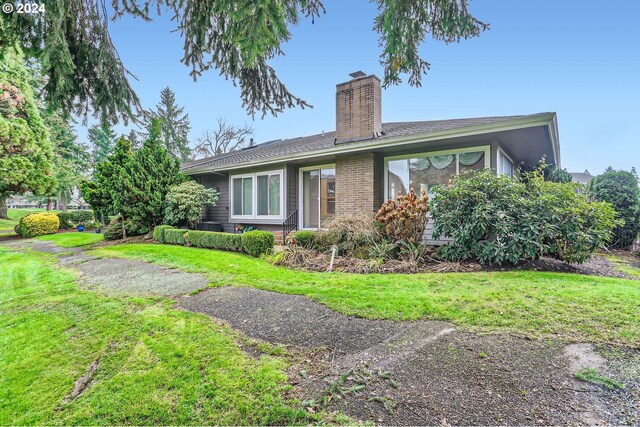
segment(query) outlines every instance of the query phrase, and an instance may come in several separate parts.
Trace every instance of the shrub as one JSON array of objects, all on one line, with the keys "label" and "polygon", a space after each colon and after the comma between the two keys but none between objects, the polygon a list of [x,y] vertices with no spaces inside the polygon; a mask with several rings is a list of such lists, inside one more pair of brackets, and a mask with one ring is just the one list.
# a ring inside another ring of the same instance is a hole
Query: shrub
[{"label": "shrub", "polygon": [[[137,236],[147,234],[149,230],[145,225],[139,222],[135,222],[128,218],[125,222],[125,228],[127,236]],[[119,215],[111,219],[109,223],[109,228],[117,224],[122,225],[122,219]]]},{"label": "shrub", "polygon": [[399,195],[396,199],[385,202],[375,215],[375,220],[382,225],[383,233],[394,242],[405,242],[414,244],[418,244],[422,242],[425,228],[428,218],[428,196],[423,192],[419,197],[412,188],[407,195]]},{"label": "shrub", "polygon": [[50,234],[55,234],[59,227],[60,221],[56,213],[46,212],[38,212],[24,216],[20,219],[18,224],[15,228],[16,233],[24,237],[33,237]]},{"label": "shrub", "polygon": [[315,240],[315,233],[310,230],[301,230],[296,232],[293,236],[298,244],[303,247],[308,248],[312,248],[314,244]]},{"label": "shrub", "polygon": [[68,212],[70,215],[71,221],[76,225],[79,223],[84,223],[88,222],[95,221],[95,217],[93,211],[89,210],[76,210]]},{"label": "shrub", "polygon": [[104,240],[110,241],[123,239],[123,230],[121,222],[114,222],[104,230],[103,236]]},{"label": "shrub", "polygon": [[169,229],[174,228],[170,225],[159,225],[154,228],[153,235],[154,240],[155,240],[161,243],[165,243],[165,235],[164,233],[166,229]]},{"label": "shrub", "polygon": [[431,210],[434,221],[433,235],[435,239],[444,236],[454,239],[453,243],[444,246],[438,253],[444,258],[451,261],[474,259],[483,264],[515,263],[548,255],[569,262],[581,263],[588,259],[592,252],[606,243],[615,224],[614,213],[608,204],[592,201],[584,194],[577,192],[579,184],[544,182],[542,171],[538,170],[523,175],[522,180],[495,175],[491,169],[455,177],[450,187],[439,189],[431,204]]},{"label": "shrub", "polygon": [[588,186],[588,191],[597,200],[610,203],[618,214],[618,218],[623,220],[624,224],[617,226],[613,231],[615,238],[612,242],[612,247],[627,249],[632,245],[640,232],[640,190],[638,187],[638,180],[632,173],[624,171],[614,171],[612,170],[600,175],[591,180]]},{"label": "shrub", "polygon": [[190,229],[194,229],[198,221],[202,218],[203,212],[203,206],[208,204],[215,206],[219,198],[219,193],[215,190],[211,188],[207,188],[193,181],[188,181],[181,184],[170,187],[169,191],[166,197],[165,222],[178,226],[183,225],[187,225]]},{"label": "shrub", "polygon": [[58,212],[56,215],[58,216],[59,222],[59,229],[67,229],[72,228],[74,227],[73,220],[73,216],[71,212]]},{"label": "shrub", "polygon": [[333,218],[327,222],[325,230],[316,233],[315,240],[319,247],[323,246],[322,250],[329,250],[331,246],[336,245],[340,254],[348,253],[359,247],[368,245],[373,241],[378,240],[378,235],[372,216],[362,213],[358,213],[348,216],[344,216]]},{"label": "shrub", "polygon": [[273,250],[274,244],[274,236],[271,232],[256,230],[252,231],[246,232],[241,235],[241,241],[243,250],[248,254],[255,257],[269,253]]},{"label": "shrub", "polygon": [[201,231],[193,230],[188,232],[188,243],[193,246],[197,247],[230,251],[242,252],[243,248],[242,241],[242,235],[238,234],[217,232]]},{"label": "shrub", "polygon": [[164,230],[164,237],[165,243],[169,244],[184,245],[185,243],[185,237],[188,233],[188,230],[180,229],[170,228]]}]

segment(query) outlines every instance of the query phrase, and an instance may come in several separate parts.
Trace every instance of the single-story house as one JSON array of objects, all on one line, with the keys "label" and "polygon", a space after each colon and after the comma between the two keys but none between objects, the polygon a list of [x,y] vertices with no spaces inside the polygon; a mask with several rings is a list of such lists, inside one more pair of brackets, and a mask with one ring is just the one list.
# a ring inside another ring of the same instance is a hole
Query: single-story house
[{"label": "single-story house", "polygon": [[579,172],[574,172],[570,173],[572,177],[573,182],[576,182],[582,184],[586,186],[594,177],[594,176],[590,174],[588,170],[585,170],[583,173]]},{"label": "single-story house", "polygon": [[388,199],[411,189],[430,192],[435,185],[445,184],[455,175],[465,171],[490,167],[500,174],[512,175],[519,164],[533,168],[543,156],[549,164],[560,166],[560,154],[556,114],[551,112],[527,115],[383,123],[381,112],[381,83],[377,76],[358,72],[351,74],[352,79],[336,86],[336,130],[298,138],[275,140],[247,147],[241,150],[185,163],[181,171],[207,187],[215,188],[221,194],[217,205],[209,207],[199,228],[232,232],[240,225],[273,231],[278,239],[296,229],[320,229],[328,219],[361,211],[373,213]]}]

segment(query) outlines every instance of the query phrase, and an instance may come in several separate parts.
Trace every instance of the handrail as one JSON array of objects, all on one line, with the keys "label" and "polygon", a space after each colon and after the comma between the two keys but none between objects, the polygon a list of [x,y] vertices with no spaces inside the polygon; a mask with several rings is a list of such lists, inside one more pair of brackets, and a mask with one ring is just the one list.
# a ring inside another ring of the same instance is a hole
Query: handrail
[{"label": "handrail", "polygon": [[282,233],[283,244],[287,235],[292,231],[298,229],[298,209],[296,209],[283,221],[282,226]]}]

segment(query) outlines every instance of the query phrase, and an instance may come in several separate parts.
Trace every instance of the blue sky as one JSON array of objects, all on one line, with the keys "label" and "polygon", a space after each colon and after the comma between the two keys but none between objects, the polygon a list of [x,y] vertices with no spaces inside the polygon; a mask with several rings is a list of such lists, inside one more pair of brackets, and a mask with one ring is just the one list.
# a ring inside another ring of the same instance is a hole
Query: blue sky
[{"label": "blue sky", "polygon": [[[383,90],[383,121],[430,120],[479,116],[526,114],[554,110],[558,115],[563,166],[572,171],[588,170],[596,175],[610,165],[617,169],[640,168],[640,30],[637,24],[640,0],[472,0],[471,9],[475,16],[492,26],[478,38],[448,45],[427,38],[420,51],[433,66],[419,89],[405,84]],[[292,92],[308,101],[315,108],[288,110],[278,116],[252,119],[241,106],[239,90],[213,70],[194,82],[189,75],[189,69],[181,64],[182,44],[179,34],[170,32],[176,26],[163,16],[151,23],[125,18],[109,24],[112,37],[126,67],[140,79],[132,82],[145,108],[155,107],[162,88],[168,85],[176,92],[177,101],[189,113],[192,129],[190,136],[192,143],[207,129],[214,129],[216,117],[225,117],[234,125],[253,124],[257,142],[329,131],[335,128],[335,84],[349,79],[348,73],[359,70],[382,76],[377,35],[371,30],[376,12],[375,5],[363,0],[325,0],[327,13],[313,24],[307,20],[292,29],[293,39],[283,47],[286,55],[271,62]],[[86,128],[78,127],[79,135],[86,139]]]}]

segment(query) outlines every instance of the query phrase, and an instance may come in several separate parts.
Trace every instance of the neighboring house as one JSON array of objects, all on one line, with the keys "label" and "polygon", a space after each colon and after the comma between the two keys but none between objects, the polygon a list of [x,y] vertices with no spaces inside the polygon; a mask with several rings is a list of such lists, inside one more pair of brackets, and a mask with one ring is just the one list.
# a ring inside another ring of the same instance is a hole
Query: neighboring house
[{"label": "neighboring house", "polygon": [[595,177],[590,174],[588,170],[585,170],[584,173],[577,172],[571,173],[570,173],[573,179],[573,182],[576,182],[582,184],[586,186],[586,185]]},{"label": "neighboring house", "polygon": [[183,165],[182,171],[204,185],[219,190],[220,198],[217,206],[208,208],[200,228],[233,231],[237,224],[249,225],[274,232],[278,238],[294,229],[318,229],[333,216],[344,216],[360,211],[373,213],[388,199],[411,188],[430,192],[435,185],[448,183],[453,176],[464,171],[490,167],[500,174],[512,175],[518,164],[535,167],[543,155],[551,165],[561,166],[556,113],[540,113],[531,115],[385,123],[381,122],[381,86],[379,77],[358,72],[351,75],[354,79],[337,85],[336,102],[336,131],[296,138],[266,142],[234,152],[194,161]]},{"label": "neighboring house", "polygon": [[40,207],[38,202],[30,200],[26,197],[20,196],[12,196],[7,199],[7,208],[36,208]]}]

